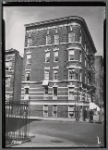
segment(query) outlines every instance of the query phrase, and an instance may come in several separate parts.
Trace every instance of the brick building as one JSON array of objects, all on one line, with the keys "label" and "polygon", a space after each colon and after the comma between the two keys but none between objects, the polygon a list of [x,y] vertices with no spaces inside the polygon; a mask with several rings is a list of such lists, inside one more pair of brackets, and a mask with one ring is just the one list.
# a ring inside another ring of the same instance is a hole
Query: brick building
[{"label": "brick building", "polygon": [[22,70],[23,60],[21,56],[20,56],[18,51],[14,49],[8,49],[10,50],[6,50],[5,53],[5,99],[6,101],[13,100],[20,100],[21,90],[21,86],[22,74]]},{"label": "brick building", "polygon": [[103,64],[103,60],[102,56],[95,56],[95,71],[96,69],[95,73],[95,77],[96,91],[95,90],[96,94],[96,103],[101,106],[104,104],[104,93],[103,95],[104,85],[103,83],[104,79],[104,74],[103,70],[104,72]]},{"label": "brick building", "polygon": [[83,18],[77,17],[71,16],[73,17],[67,17],[39,22],[35,23],[27,24],[25,26],[25,46],[24,51],[23,72],[21,94],[21,100],[29,100],[30,102],[31,115],[43,117],[53,117],[74,118],[79,118],[83,116],[83,111],[85,107],[88,108],[89,106],[89,102],[93,101],[94,93],[95,86],[94,85],[95,81],[94,57],[96,50],[90,34],[86,23]]}]

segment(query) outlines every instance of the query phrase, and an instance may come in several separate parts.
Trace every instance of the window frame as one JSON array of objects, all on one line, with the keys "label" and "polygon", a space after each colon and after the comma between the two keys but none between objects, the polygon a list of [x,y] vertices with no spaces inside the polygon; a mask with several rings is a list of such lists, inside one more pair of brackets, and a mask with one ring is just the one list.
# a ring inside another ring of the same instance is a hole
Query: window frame
[{"label": "window frame", "polygon": [[[30,62],[32,57],[31,54],[27,54],[26,57],[26,64],[28,65],[32,63]],[[30,56],[30,58],[27,57]]]},{"label": "window frame", "polygon": [[49,34],[47,35],[46,36],[46,45],[52,44],[51,43],[51,35]]},{"label": "window frame", "polygon": [[[74,69],[68,69],[68,80],[72,80],[75,78],[75,73]],[[74,72],[73,73],[73,77],[70,79],[70,71]]]},{"label": "window frame", "polygon": [[[58,62],[58,54],[59,54],[58,51],[54,51],[53,55],[54,53],[54,59],[53,61],[55,62]],[[55,56],[56,55],[57,53],[57,56]],[[57,57],[57,60],[55,60],[56,59]]]},{"label": "window frame", "polygon": [[[44,70],[44,80],[49,80],[49,70]],[[48,76],[46,78],[46,73]]]},{"label": "window frame", "polygon": [[[74,89],[75,88],[70,88],[69,86],[68,91],[68,100],[70,100],[74,101],[75,97]],[[70,92],[73,93],[74,93],[73,95],[71,94],[70,96]]]},{"label": "window frame", "polygon": [[[30,81],[30,72],[26,72],[25,79],[25,81]],[[29,75],[29,80],[27,79],[27,75]]]},{"label": "window frame", "polygon": [[74,43],[75,41],[75,33],[74,32],[70,32],[69,34],[68,32],[68,43]]},{"label": "window frame", "polygon": [[[11,80],[11,76],[8,77],[5,77],[5,85],[6,87],[10,87]],[[10,81],[6,81],[6,78],[9,80]]]},{"label": "window frame", "polygon": [[[75,59],[75,49],[72,49],[68,51],[68,61],[71,61],[76,60]],[[69,56],[73,56],[73,59],[72,60],[69,58],[71,57]],[[73,55],[72,54],[70,55],[70,54],[72,51]]]},{"label": "window frame", "polygon": [[[58,80],[58,70],[53,70],[53,80]],[[57,77],[56,79],[55,77]],[[57,75],[57,76],[56,76]]]},{"label": "window frame", "polygon": [[[50,52],[46,52],[45,55],[45,63],[50,63],[50,56]],[[49,56],[47,56],[48,54]],[[49,60],[49,61],[48,62],[48,60]]]},{"label": "window frame", "polygon": [[56,34],[54,36],[54,44],[59,44],[59,36],[60,35]]},{"label": "window frame", "polygon": [[27,47],[33,46],[32,45],[32,37],[28,37],[27,42]]}]

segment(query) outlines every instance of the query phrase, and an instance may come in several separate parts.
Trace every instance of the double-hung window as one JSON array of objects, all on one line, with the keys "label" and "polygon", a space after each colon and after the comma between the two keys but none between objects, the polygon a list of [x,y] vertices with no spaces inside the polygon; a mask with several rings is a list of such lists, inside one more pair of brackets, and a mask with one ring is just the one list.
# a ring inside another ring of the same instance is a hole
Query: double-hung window
[{"label": "double-hung window", "polygon": [[49,80],[49,71],[45,70],[44,74],[44,78],[45,80]]},{"label": "double-hung window", "polygon": [[51,37],[52,36],[48,35],[46,37],[46,45],[51,44]]},{"label": "double-hung window", "polygon": [[74,74],[74,69],[69,69],[68,74],[68,79],[71,80],[74,78],[75,72]]},{"label": "double-hung window", "polygon": [[57,51],[55,52],[54,53],[54,62],[58,62],[58,51]]},{"label": "double-hung window", "polygon": [[74,60],[74,56],[75,58],[74,53],[74,48],[73,50],[69,50],[68,54],[68,58],[70,59],[68,59],[69,61]]},{"label": "double-hung window", "polygon": [[59,35],[57,34],[55,35],[54,36],[54,44],[59,44]]},{"label": "double-hung window", "polygon": [[25,81],[26,79],[26,81],[30,81],[30,73],[27,72],[26,75]]},{"label": "double-hung window", "polygon": [[32,46],[32,38],[30,36],[27,40],[27,44],[28,48],[30,46]]},{"label": "double-hung window", "polygon": [[26,60],[26,64],[28,64],[26,65],[31,64],[31,54],[28,54]]},{"label": "double-hung window", "polygon": [[70,100],[74,100],[74,93],[73,88],[69,88],[68,91],[68,99]]},{"label": "double-hung window", "polygon": [[5,80],[6,87],[10,87],[10,83],[11,79],[10,77],[6,77]]},{"label": "double-hung window", "polygon": [[75,33],[74,32],[70,32],[68,35],[68,42],[71,43],[75,42]]},{"label": "double-hung window", "polygon": [[54,80],[58,80],[58,70],[54,70],[53,74],[53,78]]},{"label": "double-hung window", "polygon": [[57,87],[53,87],[53,99],[56,100],[57,100]]},{"label": "double-hung window", "polygon": [[46,53],[45,54],[45,62],[48,63],[50,62],[50,53],[48,52]]}]

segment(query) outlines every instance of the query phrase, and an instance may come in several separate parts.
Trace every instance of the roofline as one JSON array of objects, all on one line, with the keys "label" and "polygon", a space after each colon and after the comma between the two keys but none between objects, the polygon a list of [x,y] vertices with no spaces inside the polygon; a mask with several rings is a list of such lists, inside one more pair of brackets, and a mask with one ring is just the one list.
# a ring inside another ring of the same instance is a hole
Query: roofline
[{"label": "roofline", "polygon": [[82,17],[76,16],[67,16],[69,17],[65,17],[59,18],[51,19],[43,21],[31,23],[30,24],[26,24],[23,26],[28,27],[33,26],[46,24],[55,23],[59,21],[65,21],[73,19],[85,21],[84,20]]},{"label": "roofline", "polygon": [[6,53],[11,52],[18,52],[18,50],[12,48],[10,49],[5,50]]},{"label": "roofline", "polygon": [[97,50],[96,49],[93,41],[90,33],[86,23],[84,19],[82,17],[78,16],[67,16],[69,17],[65,17],[53,19],[42,21],[28,24],[23,25],[26,27],[30,27],[42,25],[53,23],[67,21],[71,20],[75,20],[76,21],[81,23],[79,24],[82,24],[85,28],[86,32],[89,36],[89,38],[93,46],[94,51],[96,54]]}]

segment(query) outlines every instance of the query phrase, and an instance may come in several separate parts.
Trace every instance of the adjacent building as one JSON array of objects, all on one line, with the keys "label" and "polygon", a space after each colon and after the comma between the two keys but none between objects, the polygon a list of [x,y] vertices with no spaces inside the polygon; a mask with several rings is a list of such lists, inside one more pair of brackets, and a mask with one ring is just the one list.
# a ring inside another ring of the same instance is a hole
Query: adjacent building
[{"label": "adjacent building", "polygon": [[104,83],[103,85],[104,77],[104,71],[103,73],[104,69],[103,62],[103,57],[101,56],[97,56],[99,55],[95,56],[95,71],[96,69],[95,73],[95,77],[96,91],[96,99],[95,97],[96,102],[99,106],[103,106],[104,102],[104,93],[103,95],[104,91],[103,93],[104,87]]},{"label": "adjacent building", "polygon": [[25,25],[25,46],[24,51],[23,72],[22,81],[21,96],[21,100],[29,100],[30,108],[30,115],[34,116],[43,117],[54,117],[71,118],[75,119],[76,118],[83,118],[83,110],[89,108],[89,103],[94,100],[95,88],[95,75],[94,62],[96,50],[88,28],[86,23],[84,19],[80,17],[74,16],[66,17],[57,19],[49,20],[28,24]]},{"label": "adjacent building", "polygon": [[14,49],[8,49],[10,50],[6,50],[5,53],[5,100],[8,101],[18,101],[20,100],[21,90],[21,86],[22,74],[22,70],[23,60],[21,56],[20,56],[18,51]]}]

